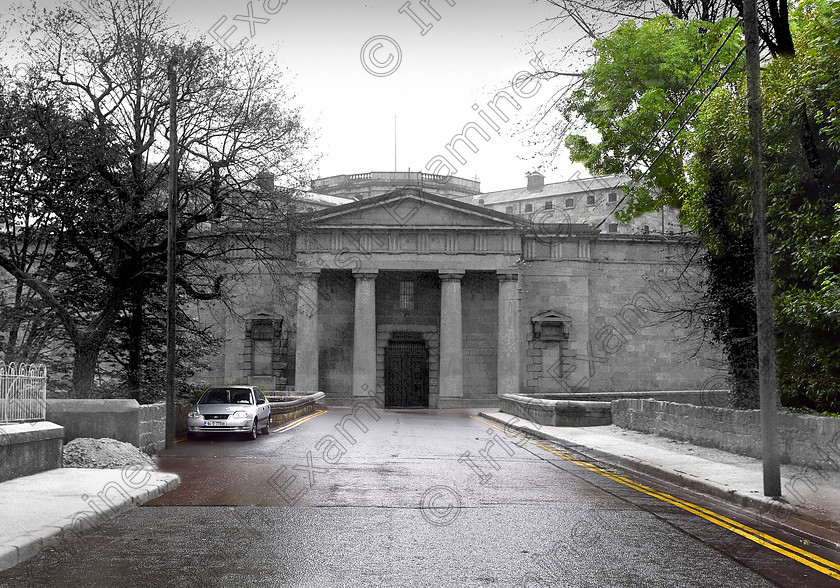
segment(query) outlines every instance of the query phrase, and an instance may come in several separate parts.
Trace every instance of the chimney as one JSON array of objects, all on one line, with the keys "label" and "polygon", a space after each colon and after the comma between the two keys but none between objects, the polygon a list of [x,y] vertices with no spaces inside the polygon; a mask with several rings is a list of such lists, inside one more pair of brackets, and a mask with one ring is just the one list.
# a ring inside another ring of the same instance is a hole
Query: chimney
[{"label": "chimney", "polygon": [[544,188],[545,182],[544,183],[545,178],[541,173],[537,172],[530,172],[526,174],[527,178],[527,190],[533,192],[540,191]]}]

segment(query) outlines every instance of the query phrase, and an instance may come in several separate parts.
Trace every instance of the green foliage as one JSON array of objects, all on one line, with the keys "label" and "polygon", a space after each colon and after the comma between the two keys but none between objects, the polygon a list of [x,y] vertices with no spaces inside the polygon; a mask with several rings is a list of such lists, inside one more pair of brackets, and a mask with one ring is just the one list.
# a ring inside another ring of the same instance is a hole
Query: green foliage
[{"label": "green foliage", "polygon": [[[627,207],[619,214],[625,219],[658,209],[663,205],[680,207],[685,181],[683,163],[687,155],[691,138],[690,127],[679,135],[667,151],[662,151],[742,47],[738,34],[732,35],[690,94],[685,94],[734,25],[734,19],[726,19],[714,24],[697,20],[687,21],[668,16],[661,16],[638,25],[632,21],[625,23],[609,36],[595,42],[598,61],[585,72],[582,86],[574,92],[564,111],[568,121],[584,123],[598,132],[599,140],[594,142],[582,135],[571,135],[566,140],[572,159],[585,164],[590,171],[599,174],[628,174],[637,182],[628,191],[626,199]],[[731,70],[726,79],[736,80],[740,65]],[[657,136],[657,131],[676,107],[676,112]]]},{"label": "green foliage", "polygon": [[[707,270],[703,323],[727,353],[739,405],[755,404],[756,337],[752,283],[752,186],[745,82],[742,63],[737,63],[659,160],[652,163],[742,47],[739,34],[730,38],[710,69],[678,109],[648,152],[645,148],[732,26],[731,19],[714,24],[660,17],[639,25],[630,21],[596,44],[599,56],[565,110],[568,121],[581,121],[598,131],[598,142],[577,134],[566,139],[574,160],[584,163],[592,173],[627,174],[637,182],[628,192],[625,220],[666,204],[680,209],[682,222],[694,230],[708,250],[703,262]],[[800,4],[790,17],[796,53],[779,57],[765,64],[762,75],[766,184],[771,245],[775,276],[779,382],[784,404],[838,412],[840,402],[840,163],[840,4],[835,0],[811,0]]]},{"label": "green foliage", "polygon": [[[840,86],[836,74],[840,60],[840,21],[826,3],[806,3],[795,12],[793,32],[797,52],[793,57],[778,57],[764,68],[762,78],[765,142],[765,178],[776,290],[777,364],[783,404],[835,411],[840,404],[840,285],[840,249],[837,244],[840,216],[835,207],[840,199],[836,106],[840,98]],[[713,256],[726,254],[726,235],[750,235],[752,199],[744,84],[718,90],[700,112],[695,128],[681,218],[699,234]],[[722,190],[726,195],[720,209],[709,205],[708,193]]]}]

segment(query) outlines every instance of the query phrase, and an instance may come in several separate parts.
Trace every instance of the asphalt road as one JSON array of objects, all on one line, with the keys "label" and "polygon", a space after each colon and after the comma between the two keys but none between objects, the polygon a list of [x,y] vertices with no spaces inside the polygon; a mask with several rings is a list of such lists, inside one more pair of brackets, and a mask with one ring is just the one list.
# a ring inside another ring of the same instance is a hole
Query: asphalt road
[{"label": "asphalt road", "polygon": [[1,574],[0,586],[342,586],[550,586],[615,587],[828,586],[830,581],[806,567],[680,509],[515,438],[471,416],[478,411],[382,411],[357,413],[358,423],[347,422],[348,410],[333,409],[252,440],[220,438],[181,442],[158,458],[160,469],[181,475],[181,488],[122,515],[78,538]]}]

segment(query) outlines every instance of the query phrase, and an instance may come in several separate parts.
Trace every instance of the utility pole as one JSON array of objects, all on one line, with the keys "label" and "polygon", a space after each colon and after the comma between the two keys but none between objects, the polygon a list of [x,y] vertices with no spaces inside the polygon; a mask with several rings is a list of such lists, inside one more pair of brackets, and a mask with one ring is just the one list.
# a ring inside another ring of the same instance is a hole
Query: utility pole
[{"label": "utility pole", "polygon": [[767,228],[763,162],[761,93],[760,82],[760,52],[756,0],[744,0],[743,26],[745,39],[749,126],[751,135],[752,171],[754,191],[753,204],[753,215],[758,361],[758,383],[760,398],[762,441],[764,496],[781,497],[780,468],[777,435],[777,402],[776,351],[773,306],[773,287]]},{"label": "utility pole", "polygon": [[176,355],[176,328],[175,323],[177,306],[175,276],[176,270],[176,248],[178,184],[177,179],[178,170],[177,121],[177,57],[173,56],[169,63],[168,70],[170,102],[169,158],[169,185],[167,237],[167,313],[165,386],[166,390],[166,448],[174,447],[175,439],[175,377],[177,356]]}]

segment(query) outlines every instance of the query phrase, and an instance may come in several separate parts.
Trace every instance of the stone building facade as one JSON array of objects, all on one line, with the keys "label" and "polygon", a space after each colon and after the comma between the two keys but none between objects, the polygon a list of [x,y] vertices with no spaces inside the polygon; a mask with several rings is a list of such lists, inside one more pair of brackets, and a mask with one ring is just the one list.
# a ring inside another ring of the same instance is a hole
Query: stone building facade
[{"label": "stone building facade", "polygon": [[255,382],[267,389],[322,390],[331,405],[349,405],[356,399],[374,397],[379,406],[444,408],[494,405],[500,393],[546,394],[699,389],[714,372],[712,364],[696,352],[685,331],[661,312],[678,304],[683,294],[670,278],[682,271],[685,238],[677,233],[594,231],[592,224],[563,218],[506,213],[476,202],[480,197],[436,194],[430,181],[428,189],[411,186],[368,194],[309,213],[310,230],[297,236],[294,266],[283,283],[269,282],[243,287],[238,317],[214,313],[228,343],[208,379]]}]

